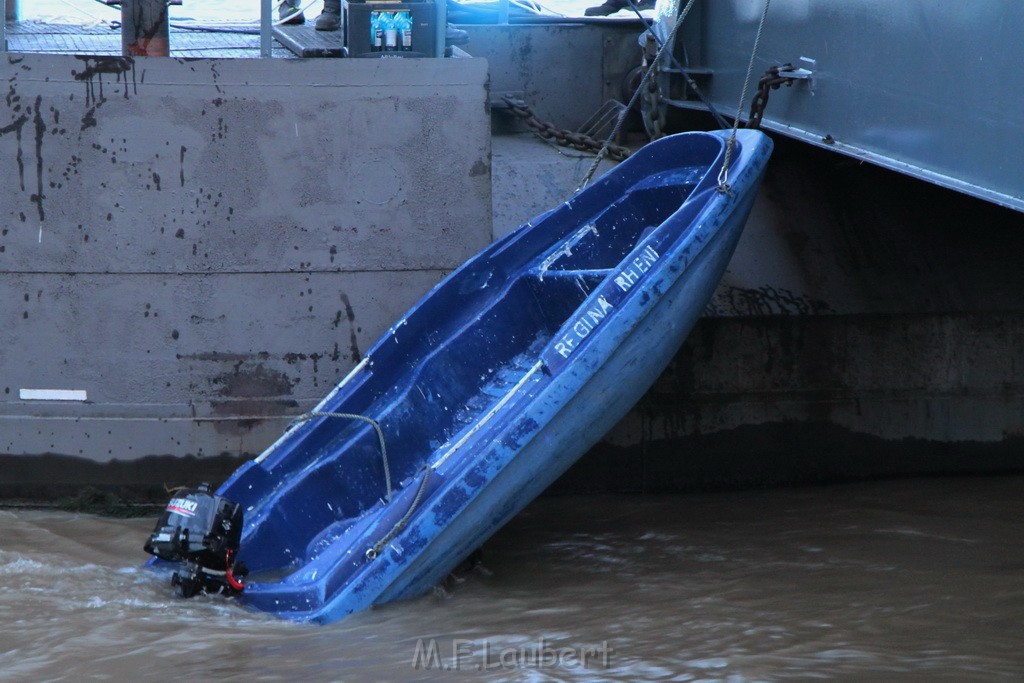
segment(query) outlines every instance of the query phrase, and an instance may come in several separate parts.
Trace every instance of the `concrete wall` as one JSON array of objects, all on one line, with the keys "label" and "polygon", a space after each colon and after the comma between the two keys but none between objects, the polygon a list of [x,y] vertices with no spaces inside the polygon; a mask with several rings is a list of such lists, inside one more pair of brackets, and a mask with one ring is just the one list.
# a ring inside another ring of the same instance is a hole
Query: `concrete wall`
[{"label": "concrete wall", "polygon": [[585,123],[608,99],[627,100],[630,94],[623,91],[628,72],[640,64],[641,52],[636,39],[642,28],[633,22],[615,22],[610,24],[580,23],[497,26],[493,25],[463,26],[470,35],[470,43],[463,48],[475,57],[487,59],[491,70],[491,92],[496,101],[504,94],[514,94],[526,100],[538,117],[561,128],[575,130]]},{"label": "concrete wall", "polygon": [[[6,91],[0,107],[0,451],[8,456],[55,454],[99,461],[170,454],[201,456],[258,452],[279,434],[287,420],[314,405],[388,327],[433,284],[491,240],[490,138],[486,96],[487,68],[483,60],[206,60],[91,58],[11,54],[0,65]],[[86,402],[24,400],[23,389],[85,391]],[[44,481],[67,471],[63,465],[40,474]]]}]

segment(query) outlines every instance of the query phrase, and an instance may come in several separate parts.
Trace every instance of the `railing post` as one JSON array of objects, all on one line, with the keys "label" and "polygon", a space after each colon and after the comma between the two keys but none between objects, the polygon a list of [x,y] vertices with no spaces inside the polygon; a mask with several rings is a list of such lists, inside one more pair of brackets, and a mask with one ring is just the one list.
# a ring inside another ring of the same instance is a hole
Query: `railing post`
[{"label": "railing post", "polygon": [[445,41],[447,26],[447,11],[446,0],[434,0],[435,4],[435,34],[436,40],[435,57],[444,57],[446,48]]},{"label": "railing post", "polygon": [[271,0],[261,0],[260,11],[260,52],[261,58],[270,58],[272,49],[272,21],[273,13]]},{"label": "railing post", "polygon": [[169,29],[167,4],[166,0],[122,0],[121,9],[122,56],[169,56]]},{"label": "railing post", "polygon": [[6,29],[6,21],[17,22],[19,5],[18,0],[5,0],[5,12],[4,23],[0,25],[0,52],[7,52]]}]

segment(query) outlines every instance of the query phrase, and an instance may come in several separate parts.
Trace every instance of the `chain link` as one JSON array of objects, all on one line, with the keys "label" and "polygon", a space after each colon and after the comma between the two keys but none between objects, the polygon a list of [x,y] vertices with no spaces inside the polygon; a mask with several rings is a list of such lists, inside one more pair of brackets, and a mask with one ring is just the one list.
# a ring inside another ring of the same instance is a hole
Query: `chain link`
[{"label": "chain link", "polygon": [[[532,128],[544,139],[553,140],[559,145],[569,147],[586,152],[599,153],[605,144],[585,134],[558,128],[551,123],[538,119],[530,106],[524,100],[508,96],[502,97],[514,114]],[[631,154],[631,150],[626,147],[618,145],[608,145],[607,157],[617,161],[622,161]]]},{"label": "chain link", "polygon": [[658,78],[660,71],[659,63],[655,62],[651,66],[653,73],[647,83],[641,96],[646,107],[642,109],[645,127],[651,140],[656,140],[664,137],[663,120],[665,109],[662,105],[662,95]]},{"label": "chain link", "polygon": [[761,124],[771,91],[779,89],[782,85],[791,86],[795,79],[794,77],[782,75],[785,71],[794,69],[791,63],[778,66],[774,66],[768,69],[758,83],[758,90],[752,101],[749,117],[745,127],[751,129],[759,129]]}]

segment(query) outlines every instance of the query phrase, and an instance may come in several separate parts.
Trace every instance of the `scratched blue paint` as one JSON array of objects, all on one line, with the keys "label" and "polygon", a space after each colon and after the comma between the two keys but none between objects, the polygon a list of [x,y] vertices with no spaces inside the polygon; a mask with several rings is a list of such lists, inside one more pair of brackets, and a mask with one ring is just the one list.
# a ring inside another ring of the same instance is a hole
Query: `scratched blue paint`
[{"label": "scratched blue paint", "polygon": [[[771,141],[756,131],[740,131],[730,173],[732,193],[716,190],[726,133],[685,133],[652,143],[566,203],[524,225],[478,254],[431,291],[368,352],[369,364],[325,399],[318,411],[362,414],[378,421],[384,433],[395,495],[386,503],[384,469],[375,433],[366,423],[324,417],[294,426],[258,460],[244,464],[218,491],[244,505],[246,522],[239,556],[253,572],[242,599],[252,607],[295,620],[329,622],[374,605],[423,594],[585,453],[641,396],[673,356],[708,301],[734,249],[771,151]],[[365,553],[408,516],[407,524],[372,560]],[[407,516],[418,493],[421,501]]]}]

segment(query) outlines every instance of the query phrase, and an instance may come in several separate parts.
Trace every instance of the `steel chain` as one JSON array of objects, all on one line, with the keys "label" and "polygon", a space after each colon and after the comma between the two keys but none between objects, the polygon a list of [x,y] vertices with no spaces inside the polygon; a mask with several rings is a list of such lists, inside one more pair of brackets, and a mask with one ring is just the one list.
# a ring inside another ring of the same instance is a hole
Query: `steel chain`
[{"label": "steel chain", "polygon": [[655,63],[652,67],[655,72],[649,80],[642,95],[647,110],[643,112],[645,127],[651,140],[657,140],[665,135],[662,120],[664,113],[661,103],[662,99],[660,85],[658,81],[659,66]]},{"label": "steel chain", "polygon": [[791,77],[780,74],[785,71],[793,68],[791,64],[770,67],[759,81],[757,93],[752,100],[749,118],[745,126],[749,129],[759,129],[761,124],[771,91],[779,89],[783,85],[791,86],[795,79]]},{"label": "steel chain", "polygon": [[[558,128],[551,123],[538,119],[530,106],[524,100],[508,96],[502,97],[514,114],[532,128],[544,139],[553,140],[559,145],[573,148],[581,151],[599,153],[605,144],[585,134]],[[622,161],[630,155],[631,151],[626,147],[618,145],[608,145],[607,157],[617,161]]]}]

